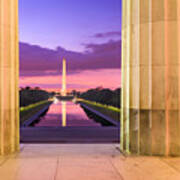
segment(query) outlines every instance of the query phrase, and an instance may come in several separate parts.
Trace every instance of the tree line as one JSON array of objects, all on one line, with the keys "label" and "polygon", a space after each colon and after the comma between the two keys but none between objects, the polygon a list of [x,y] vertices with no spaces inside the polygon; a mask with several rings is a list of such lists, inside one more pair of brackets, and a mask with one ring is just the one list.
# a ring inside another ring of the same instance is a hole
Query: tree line
[{"label": "tree line", "polygon": [[[75,90],[72,91],[71,94],[78,97],[91,101],[94,101],[99,103],[116,107],[120,108],[121,104],[120,105],[121,99],[121,95],[120,97],[121,91],[120,87],[114,90],[113,90],[106,88],[98,87],[94,89],[90,89],[85,92],[78,92]],[[29,87],[24,87],[26,88],[21,88],[19,94],[20,92],[20,107],[28,106],[28,105],[36,103],[42,101],[46,100],[51,97],[52,97],[58,93],[52,92],[51,93],[41,89],[38,87],[33,88]]]},{"label": "tree line", "polygon": [[115,90],[99,88],[94,88],[96,89],[91,89],[86,91],[86,92],[80,94],[79,97],[90,101],[94,101],[99,103],[108,105],[120,108],[121,104],[120,101],[121,103],[121,98],[120,93],[121,95],[121,89],[119,88],[115,89]]},{"label": "tree line", "polygon": [[20,92],[20,107],[28,106],[28,105],[36,103],[42,101],[46,100],[52,96],[53,96],[53,94],[41,89],[37,87],[35,88],[28,87],[24,88],[21,88],[19,94]]}]

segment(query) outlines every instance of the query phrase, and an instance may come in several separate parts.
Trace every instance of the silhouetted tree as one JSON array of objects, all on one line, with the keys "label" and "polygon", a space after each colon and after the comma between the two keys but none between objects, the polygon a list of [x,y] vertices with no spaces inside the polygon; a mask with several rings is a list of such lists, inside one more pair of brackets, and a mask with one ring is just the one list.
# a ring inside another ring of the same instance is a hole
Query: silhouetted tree
[{"label": "silhouetted tree", "polygon": [[36,87],[33,89],[37,90],[40,90],[40,87]]},{"label": "silhouetted tree", "polygon": [[28,90],[32,89],[28,86],[24,88],[26,89],[24,90]]}]

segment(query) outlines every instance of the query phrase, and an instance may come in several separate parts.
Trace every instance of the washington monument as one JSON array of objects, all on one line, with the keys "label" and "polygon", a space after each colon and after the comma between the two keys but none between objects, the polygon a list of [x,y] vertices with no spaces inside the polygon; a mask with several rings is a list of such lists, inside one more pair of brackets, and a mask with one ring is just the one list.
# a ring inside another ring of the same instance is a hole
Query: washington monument
[{"label": "washington monument", "polygon": [[67,59],[63,58],[62,67],[62,85],[61,94],[62,96],[66,96],[66,60]]}]

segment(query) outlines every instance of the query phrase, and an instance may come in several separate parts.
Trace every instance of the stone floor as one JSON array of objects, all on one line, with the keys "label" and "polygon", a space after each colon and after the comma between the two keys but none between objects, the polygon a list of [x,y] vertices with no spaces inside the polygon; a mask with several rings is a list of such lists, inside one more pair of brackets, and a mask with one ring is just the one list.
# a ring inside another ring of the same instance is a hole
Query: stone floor
[{"label": "stone floor", "polygon": [[17,154],[7,157],[0,157],[0,180],[180,180],[180,158],[171,158],[149,157],[126,157],[121,154],[118,150],[117,145],[113,144],[69,144],[26,144],[21,146],[21,152]]}]

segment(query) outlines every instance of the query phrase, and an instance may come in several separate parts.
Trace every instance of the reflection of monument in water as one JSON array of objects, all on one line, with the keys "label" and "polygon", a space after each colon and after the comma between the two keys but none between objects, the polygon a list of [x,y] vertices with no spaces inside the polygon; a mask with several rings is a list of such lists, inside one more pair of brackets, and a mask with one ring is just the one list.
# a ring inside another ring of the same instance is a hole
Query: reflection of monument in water
[{"label": "reflection of monument in water", "polygon": [[67,124],[66,119],[67,121],[66,116],[66,101],[62,101],[61,103],[62,107],[62,127],[66,127]]}]

